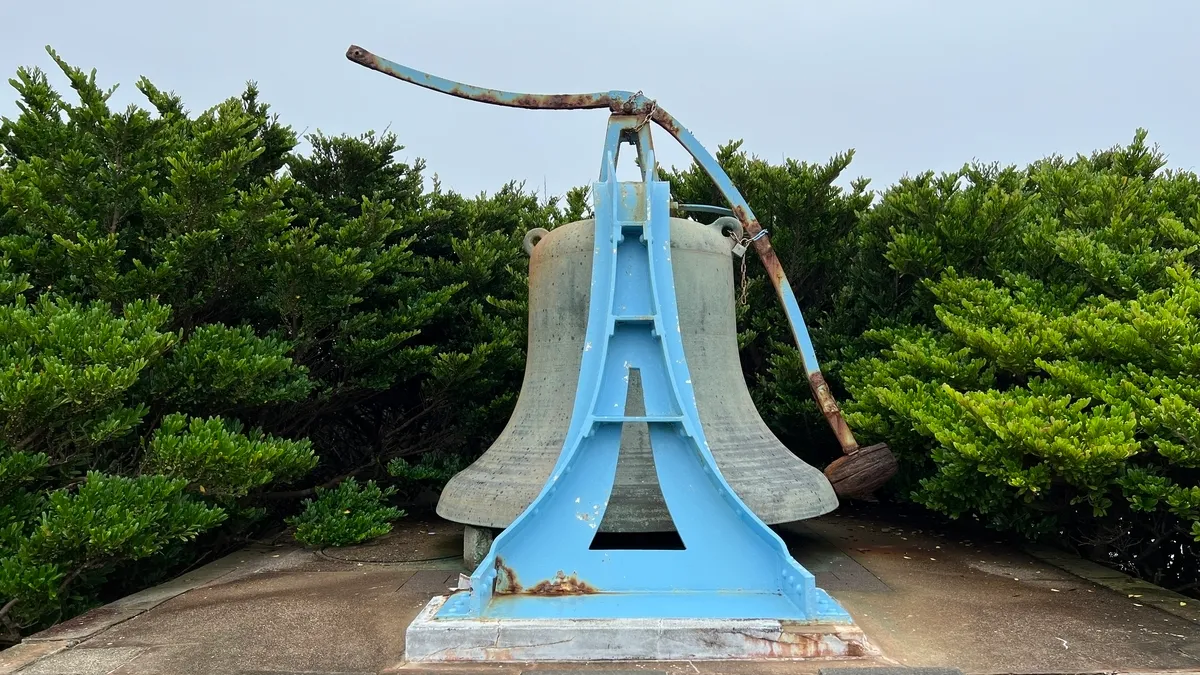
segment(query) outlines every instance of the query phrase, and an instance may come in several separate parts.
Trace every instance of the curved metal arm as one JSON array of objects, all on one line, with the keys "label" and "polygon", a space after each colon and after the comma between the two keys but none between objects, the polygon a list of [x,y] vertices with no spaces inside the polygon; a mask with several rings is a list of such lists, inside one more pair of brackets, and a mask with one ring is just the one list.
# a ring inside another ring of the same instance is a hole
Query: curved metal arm
[{"label": "curved metal arm", "polygon": [[374,54],[353,44],[347,51],[346,56],[351,61],[396,78],[431,90],[474,101],[509,107],[532,109],[562,110],[607,108],[613,112],[637,115],[634,100],[640,98],[639,104],[644,104],[649,101],[639,93],[616,91],[581,94],[526,94],[479,87],[453,81],[401,65]]},{"label": "curved metal arm", "polygon": [[712,179],[743,226],[745,235],[750,237],[783,306],[802,359],[814,396],[844,451],[848,453],[857,450],[858,445],[824,379],[800,308],[776,254],[751,209],[717,161],[680,122],[641,93],[618,90],[579,94],[529,94],[483,88],[453,81],[395,63],[352,44],[345,54],[348,59],[366,67],[427,89],[469,100],[507,107],[550,110],[608,109],[615,114],[646,116],[672,135],[690,154]]}]

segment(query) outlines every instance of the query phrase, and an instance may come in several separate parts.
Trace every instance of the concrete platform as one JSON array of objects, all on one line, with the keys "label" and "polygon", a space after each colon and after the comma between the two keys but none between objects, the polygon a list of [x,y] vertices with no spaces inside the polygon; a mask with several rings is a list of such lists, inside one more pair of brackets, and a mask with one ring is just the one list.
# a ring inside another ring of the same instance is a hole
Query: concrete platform
[{"label": "concrete platform", "polygon": [[507,619],[487,621],[434,618],[449,596],[436,596],[407,629],[405,659],[411,663],[450,662],[535,662],[780,660],[872,657],[879,655],[857,626],[845,624],[797,623],[774,620],[705,619],[577,619],[533,620]]},{"label": "concrete platform", "polygon": [[795,555],[851,614],[878,655],[847,660],[598,662],[580,663],[423,664],[405,662],[405,631],[435,596],[449,594],[463,571],[461,527],[440,521],[406,520],[393,535],[363,547],[314,553],[289,544],[256,546],[56,627],[0,654],[0,674],[41,675],[184,675],[440,673],[628,672],[700,675],[812,675],[838,667],[896,666],[958,668],[968,675],[1067,673],[1200,673],[1200,603],[1154,592],[1109,570],[1097,574],[1059,559],[1056,564],[984,538],[974,540],[884,511],[872,512],[852,507],[783,531]]}]

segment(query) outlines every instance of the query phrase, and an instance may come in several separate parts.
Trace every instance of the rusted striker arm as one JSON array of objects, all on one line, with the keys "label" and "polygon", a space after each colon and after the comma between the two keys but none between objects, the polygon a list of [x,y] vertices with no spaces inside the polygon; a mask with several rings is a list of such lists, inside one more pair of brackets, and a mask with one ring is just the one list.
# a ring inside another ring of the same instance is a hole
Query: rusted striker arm
[{"label": "rusted striker arm", "polygon": [[479,87],[446,79],[393,62],[353,44],[347,49],[346,57],[352,61],[373,70],[422,87],[464,99],[496,105],[529,109],[561,110],[606,108],[614,112],[633,114],[639,112],[633,108],[633,101],[641,95],[630,92],[617,91],[575,94],[537,94],[519,93]]}]

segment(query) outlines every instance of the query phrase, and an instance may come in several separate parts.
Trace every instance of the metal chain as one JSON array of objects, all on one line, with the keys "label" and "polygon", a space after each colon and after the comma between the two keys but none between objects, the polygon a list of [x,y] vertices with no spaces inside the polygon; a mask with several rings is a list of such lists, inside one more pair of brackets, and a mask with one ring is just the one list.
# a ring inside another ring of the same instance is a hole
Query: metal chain
[{"label": "metal chain", "polygon": [[743,255],[741,262],[741,293],[739,299],[740,304],[744,305],[748,304],[748,289],[747,266],[747,255]]},{"label": "metal chain", "polygon": [[649,105],[649,110],[646,112],[644,117],[635,125],[634,130],[639,131],[643,127],[650,122],[653,115],[657,110],[657,105],[656,100],[650,100]]},{"label": "metal chain", "polygon": [[[740,294],[738,300],[739,304],[746,305],[748,300],[748,291],[747,286],[748,282],[747,273],[747,257],[749,252],[748,248],[741,257],[740,273],[741,277],[741,283]],[[740,240],[735,234],[731,233],[727,236],[733,241],[735,246],[740,243],[745,243],[748,238],[744,237]]]},{"label": "metal chain", "polygon": [[744,236],[739,240],[732,232],[728,236],[734,243],[734,247],[741,245],[746,246],[741,255],[741,290],[739,300],[740,304],[746,304],[748,299],[747,258],[750,250],[749,245],[768,234],[767,229],[762,229],[752,237]]}]

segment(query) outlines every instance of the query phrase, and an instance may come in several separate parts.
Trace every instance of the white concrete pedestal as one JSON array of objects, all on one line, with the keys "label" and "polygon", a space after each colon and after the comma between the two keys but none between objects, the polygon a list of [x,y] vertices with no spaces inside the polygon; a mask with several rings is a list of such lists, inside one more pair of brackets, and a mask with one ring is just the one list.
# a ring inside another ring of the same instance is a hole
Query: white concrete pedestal
[{"label": "white concrete pedestal", "polygon": [[502,619],[496,620],[438,619],[434,617],[448,596],[435,597],[409,626],[406,635],[406,660],[413,663],[459,661],[514,662],[741,660],[784,660],[868,657],[878,656],[878,650],[869,644],[860,628],[854,625],[821,623],[807,624],[765,619],[746,620],[724,619]]}]

